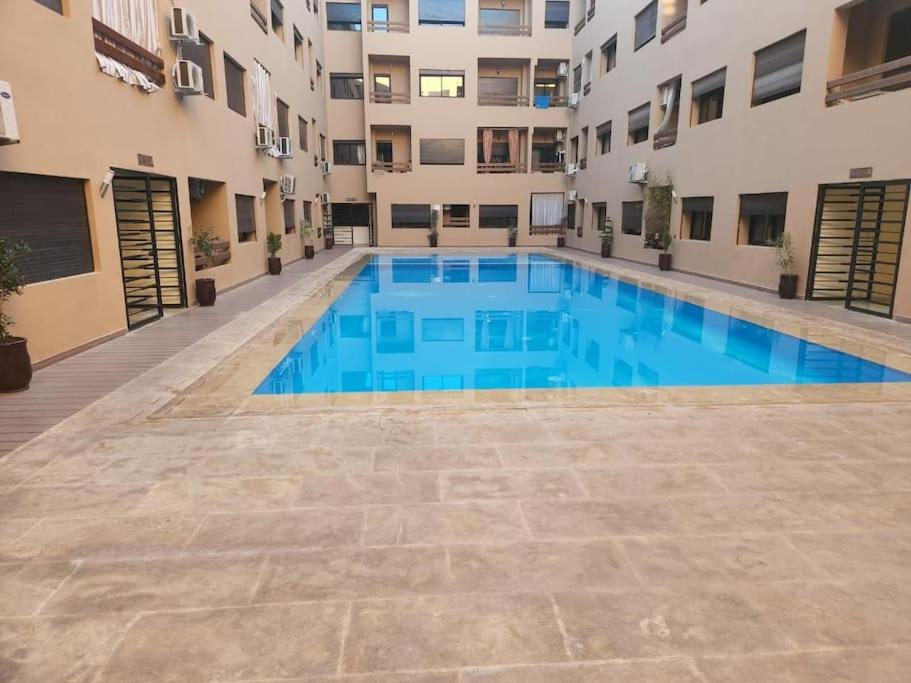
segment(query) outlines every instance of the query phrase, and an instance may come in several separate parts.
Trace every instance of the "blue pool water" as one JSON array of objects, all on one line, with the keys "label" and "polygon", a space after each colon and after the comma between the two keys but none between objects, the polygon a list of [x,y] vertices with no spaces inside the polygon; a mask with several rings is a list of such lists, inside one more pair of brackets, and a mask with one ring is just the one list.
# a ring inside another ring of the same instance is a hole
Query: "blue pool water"
[{"label": "blue pool water", "polygon": [[596,273],[579,266],[540,255],[469,256],[441,255],[429,257],[375,256],[255,390],[257,394],[331,393],[481,389],[568,388],[911,382],[909,374]]}]

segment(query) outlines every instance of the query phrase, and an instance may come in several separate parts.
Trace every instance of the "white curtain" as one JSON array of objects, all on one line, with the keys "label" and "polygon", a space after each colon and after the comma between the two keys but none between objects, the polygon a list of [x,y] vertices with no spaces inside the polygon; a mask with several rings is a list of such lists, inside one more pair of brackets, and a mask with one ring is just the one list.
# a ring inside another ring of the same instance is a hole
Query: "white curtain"
[{"label": "white curtain", "polygon": [[532,226],[537,227],[544,227],[557,226],[561,225],[564,215],[565,202],[563,193],[538,193],[532,195]]},{"label": "white curtain", "polygon": [[[93,0],[93,17],[123,36],[156,55],[160,55],[160,44],[158,30],[158,16],[156,0]],[[96,58],[102,71],[107,74],[121,79],[148,92],[155,92],[160,88],[140,72],[128,67],[114,59],[96,52]]]},{"label": "white curtain", "polygon": [[[262,64],[254,59],[254,68],[251,74],[251,79],[253,91],[253,100],[255,120],[258,125],[264,126],[275,132],[274,122],[277,118],[274,109],[276,105],[271,88],[271,74]],[[277,147],[277,133],[272,137],[275,142],[271,149],[265,150],[266,154],[275,157],[281,156]]]}]

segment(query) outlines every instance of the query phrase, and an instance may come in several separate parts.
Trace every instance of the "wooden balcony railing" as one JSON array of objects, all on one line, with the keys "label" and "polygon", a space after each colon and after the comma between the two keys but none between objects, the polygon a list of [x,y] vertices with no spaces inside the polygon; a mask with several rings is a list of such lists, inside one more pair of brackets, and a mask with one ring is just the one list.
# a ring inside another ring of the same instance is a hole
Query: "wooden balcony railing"
[{"label": "wooden balcony railing", "polygon": [[550,98],[550,107],[567,107],[569,103],[569,96],[554,96]]},{"label": "wooden balcony railing", "polygon": [[264,33],[268,33],[268,22],[266,17],[262,10],[255,2],[251,0],[250,5],[251,16]]},{"label": "wooden balcony railing", "polygon": [[588,10],[586,15],[588,20],[590,21],[594,16],[596,7],[594,2]]},{"label": "wooden balcony railing", "polygon": [[565,170],[565,164],[562,162],[532,162],[531,168],[532,172],[551,173],[563,173]]},{"label": "wooden balcony railing", "polygon": [[367,31],[372,32],[405,33],[409,33],[409,24],[406,22],[398,22],[388,21],[384,22],[380,21],[368,21],[366,24]]},{"label": "wooden balcony railing", "polygon": [[386,104],[396,103],[405,104],[410,104],[410,94],[406,93],[386,92],[371,91],[370,94],[369,99],[371,103]]},{"label": "wooden balcony railing", "polygon": [[396,162],[374,161],[371,168],[375,171],[382,171],[390,173],[406,173],[412,171],[412,162]]},{"label": "wooden balcony railing", "polygon": [[674,18],[672,21],[662,28],[661,37],[661,43],[665,42],[678,33],[684,30],[686,26],[686,21],[687,15],[686,13]]},{"label": "wooden balcony railing", "polygon": [[531,36],[531,25],[514,25],[480,24],[478,31],[479,35],[523,36]]},{"label": "wooden balcony railing", "polygon": [[449,227],[464,228],[470,226],[470,217],[443,217],[443,227]]},{"label": "wooden balcony railing", "polygon": [[833,105],[845,100],[850,100],[878,95],[886,91],[900,90],[911,86],[911,56],[899,59],[856,72],[828,82],[826,104]]},{"label": "wooden balcony railing", "polygon": [[96,19],[92,19],[95,51],[113,59],[132,69],[141,73],[158,86],[163,86],[165,82],[164,61],[158,56],[135,43]]},{"label": "wooden balcony railing", "polygon": [[590,94],[592,86],[591,82],[589,82],[584,84],[583,89],[583,94],[586,95]]},{"label": "wooden balcony railing", "polygon": [[583,16],[581,20],[576,24],[574,30],[574,34],[577,35],[584,27],[586,23],[586,18]]},{"label": "wooden balcony railing", "polygon": [[499,162],[487,163],[478,162],[477,167],[477,173],[526,173],[526,164],[524,163]]},{"label": "wooden balcony railing", "polygon": [[478,104],[484,106],[529,106],[529,97],[520,95],[478,95]]},{"label": "wooden balcony railing", "polygon": [[530,228],[530,235],[565,235],[565,230],[562,225],[536,226],[532,225]]}]

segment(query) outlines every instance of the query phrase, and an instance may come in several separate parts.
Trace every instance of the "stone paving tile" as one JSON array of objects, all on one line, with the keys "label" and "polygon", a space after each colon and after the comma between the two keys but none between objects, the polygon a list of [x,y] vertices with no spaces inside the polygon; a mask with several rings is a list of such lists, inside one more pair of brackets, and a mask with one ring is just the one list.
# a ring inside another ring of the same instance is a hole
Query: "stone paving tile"
[{"label": "stone paving tile", "polygon": [[497,469],[501,467],[496,448],[492,446],[406,446],[382,447],[375,450],[375,470],[380,471],[425,471],[471,469]]},{"label": "stone paving tile", "polygon": [[438,479],[436,473],[418,472],[397,472],[343,475],[316,475],[305,477],[295,503],[296,507],[368,505],[440,502]]},{"label": "stone paving tile", "polygon": [[364,522],[360,539],[361,545],[370,546],[377,546],[394,545],[398,543],[403,529],[404,512],[401,507],[386,506],[365,509]]},{"label": "stone paving tile", "polygon": [[593,498],[612,498],[628,496],[710,495],[726,493],[726,489],[702,466],[681,465],[676,466],[621,467],[606,469],[578,470],[577,475],[586,492]]},{"label": "stone paving tile", "polygon": [[[278,679],[268,680],[258,679],[254,681],[231,681],[231,683],[460,683],[459,674],[456,670],[451,672],[376,674],[334,676],[324,677],[308,677],[304,679]],[[226,681],[218,681],[214,683],[229,683]]]},{"label": "stone paving tile", "polygon": [[334,547],[357,544],[361,535],[364,519],[364,512],[354,508],[339,510],[296,510],[267,512],[208,514],[187,548],[194,552],[202,550],[214,551],[263,550]]},{"label": "stone paving tile", "polygon": [[871,532],[865,531],[857,533],[815,533],[793,534],[788,536],[789,542],[813,564],[834,577],[869,576],[880,574],[905,575],[911,567],[911,533],[906,531],[884,532]]},{"label": "stone paving tile", "polygon": [[149,487],[139,484],[132,484],[103,486],[90,484],[80,487],[20,487],[0,496],[0,516],[8,518],[17,518],[92,516],[118,515],[130,512],[147,495]]},{"label": "stone paving tile", "polygon": [[24,483],[30,486],[78,485],[88,483],[96,473],[106,465],[111,459],[106,456],[88,456],[84,457],[60,457],[37,472]]},{"label": "stone paving tile", "polygon": [[518,506],[513,502],[486,502],[416,506],[404,506],[399,542],[403,544],[413,544],[515,540],[527,538]]},{"label": "stone paving tile", "polygon": [[108,460],[107,464],[94,474],[91,481],[96,484],[152,483],[169,479],[186,477],[190,471],[191,466],[200,462],[200,458],[195,456],[172,456],[165,455],[154,457],[143,456],[137,457],[112,458]]},{"label": "stone paving tile", "polygon": [[564,644],[551,603],[545,595],[462,595],[374,601],[353,604],[350,625],[344,653],[344,671],[350,673],[383,672],[505,664],[559,662],[567,658]]},{"label": "stone paving tile", "polygon": [[911,463],[897,463],[881,462],[876,464],[868,463],[849,463],[841,464],[840,468],[873,489],[880,490],[911,490]]},{"label": "stone paving tile", "polygon": [[621,535],[637,535],[681,532],[682,522],[673,508],[665,500],[628,498],[623,500],[559,501],[522,501],[521,507],[532,535],[536,538],[592,538]]},{"label": "stone paving tile", "polygon": [[532,443],[537,444],[551,440],[549,435],[542,425],[534,423],[511,421],[498,421],[485,424],[462,424],[458,421],[441,423],[436,428],[439,443],[445,445],[505,443]]},{"label": "stone paving tile", "polygon": [[731,681],[742,683],[766,683],[772,681],[779,683],[906,683],[911,665],[911,647],[891,649],[845,650],[752,656],[698,659],[697,666],[709,683],[727,683]]},{"label": "stone paving tile", "polygon": [[343,603],[325,604],[277,605],[171,613],[163,612],[144,615],[130,628],[122,642],[105,666],[98,680],[105,683],[140,682],[148,681],[156,683],[192,681],[285,678],[336,673],[346,607]]},{"label": "stone paving tile", "polygon": [[533,667],[520,667],[492,670],[470,670],[463,673],[459,683],[659,683],[702,683],[702,678],[697,675],[691,663],[686,660],[647,660],[643,661],[612,662],[587,664],[544,665]]},{"label": "stone paving tile", "polygon": [[532,448],[526,445],[502,444],[497,447],[505,467],[514,468],[560,468],[595,467],[630,464],[628,460],[620,454],[618,449],[610,444],[599,444],[587,442],[563,442],[559,443],[536,443]]},{"label": "stone paving tile", "polygon": [[547,471],[519,470],[510,470],[499,472],[443,472],[440,476],[442,499],[446,501],[456,501],[522,498],[561,499],[585,497],[585,493],[570,472],[557,470]]},{"label": "stone paving tile", "polygon": [[832,493],[847,491],[868,490],[868,486],[859,478],[843,467],[823,462],[777,463],[714,465],[709,468],[727,489],[734,493],[776,492],[809,492]]},{"label": "stone paving tile", "polygon": [[0,565],[0,617],[23,616],[34,614],[75,569],[75,565],[67,562],[59,563],[12,564]]},{"label": "stone paving tile", "polygon": [[189,469],[191,476],[208,477],[296,476],[318,472],[339,471],[368,472],[373,469],[374,448],[344,448],[310,447],[282,452],[262,453],[241,453],[229,452],[211,455],[204,460],[195,462]]},{"label": "stone paving tile", "polygon": [[193,557],[153,560],[104,562],[90,561],[82,563],[73,576],[59,589],[42,609],[42,613],[55,614],[79,614],[109,612],[130,612],[176,608],[216,607],[247,604],[264,562],[261,557]]},{"label": "stone paving tile", "polygon": [[252,479],[184,479],[165,481],[153,485],[148,494],[136,508],[135,512],[147,514],[181,514],[219,512],[241,510],[264,510],[290,508],[300,487],[301,479],[279,478],[256,478]]}]

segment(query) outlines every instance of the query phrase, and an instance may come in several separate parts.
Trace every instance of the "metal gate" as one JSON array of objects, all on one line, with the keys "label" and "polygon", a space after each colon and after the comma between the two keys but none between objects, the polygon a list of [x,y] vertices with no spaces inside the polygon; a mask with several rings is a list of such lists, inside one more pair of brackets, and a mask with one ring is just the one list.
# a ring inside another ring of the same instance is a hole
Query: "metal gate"
[{"label": "metal gate", "polygon": [[844,301],[847,308],[886,317],[892,316],[909,192],[909,181],[887,181],[820,186],[807,293],[807,299]]},{"label": "metal gate", "polygon": [[121,260],[128,328],[133,329],[161,318],[165,307],[186,307],[187,299],[184,276],[181,234],[175,180],[170,178],[139,174],[127,171],[116,171],[112,184]]}]

